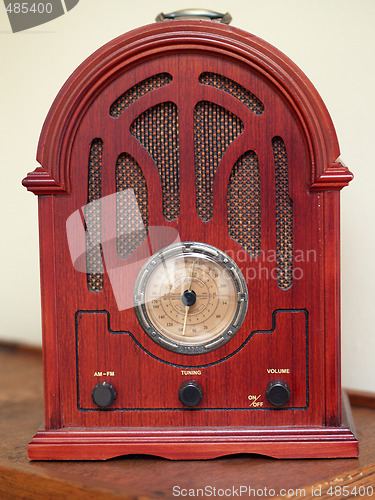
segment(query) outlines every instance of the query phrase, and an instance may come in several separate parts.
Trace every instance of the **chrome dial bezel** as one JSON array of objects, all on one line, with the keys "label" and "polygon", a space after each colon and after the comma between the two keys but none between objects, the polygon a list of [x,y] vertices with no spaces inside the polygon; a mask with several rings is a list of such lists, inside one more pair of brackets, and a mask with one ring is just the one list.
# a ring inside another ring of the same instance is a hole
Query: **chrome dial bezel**
[{"label": "chrome dial bezel", "polygon": [[[142,268],[137,278],[134,289],[134,307],[137,318],[141,326],[148,336],[155,342],[162,347],[170,351],[181,354],[195,355],[208,353],[221,347],[229,341],[237,332],[241,326],[245,318],[248,305],[248,293],[246,283],[241,271],[235,261],[229,257],[226,253],[212,246],[205,243],[193,242],[184,242],[171,245],[161,250],[148,259]],[[191,345],[184,343],[180,343],[169,338],[154,325],[147,312],[145,305],[145,296],[147,284],[153,271],[159,264],[168,259],[182,255],[184,253],[188,257],[192,254],[196,254],[207,257],[225,268],[228,272],[235,286],[237,293],[237,306],[235,314],[229,325],[222,331],[216,334],[212,340],[196,345]]]}]

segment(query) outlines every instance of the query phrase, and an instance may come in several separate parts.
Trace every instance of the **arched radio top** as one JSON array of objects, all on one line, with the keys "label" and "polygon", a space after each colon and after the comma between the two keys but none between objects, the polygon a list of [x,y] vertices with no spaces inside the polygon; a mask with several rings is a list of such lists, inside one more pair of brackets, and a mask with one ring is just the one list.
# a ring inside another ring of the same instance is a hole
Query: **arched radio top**
[{"label": "arched radio top", "polygon": [[333,124],[325,105],[315,88],[303,72],[286,56],[273,46],[257,37],[239,29],[207,21],[197,20],[180,20],[149,25],[132,31],[117,38],[103,46],[84,61],[68,79],[57,96],[44,123],[38,146],[37,159],[41,166],[29,174],[23,181],[23,185],[36,194],[64,194],[70,192],[70,154],[76,131],[84,114],[92,102],[104,88],[120,74],[128,69],[149,59],[170,53],[191,51],[228,58],[247,66],[251,70],[257,72],[274,85],[293,109],[300,121],[306,137],[311,159],[311,190],[340,189],[348,184],[353,176],[347,168],[339,162],[335,162],[339,155],[339,147]]}]

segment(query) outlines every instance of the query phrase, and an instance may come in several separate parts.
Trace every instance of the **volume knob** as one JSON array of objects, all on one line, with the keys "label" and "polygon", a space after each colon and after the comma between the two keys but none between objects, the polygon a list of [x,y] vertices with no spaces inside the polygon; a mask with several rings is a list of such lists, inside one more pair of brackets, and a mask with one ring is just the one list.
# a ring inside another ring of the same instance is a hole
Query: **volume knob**
[{"label": "volume knob", "polygon": [[98,407],[103,408],[108,407],[112,405],[116,398],[116,390],[113,385],[109,383],[104,381],[104,382],[97,384],[94,388],[92,392],[92,398],[94,402]]},{"label": "volume knob", "polygon": [[278,380],[270,383],[266,390],[266,395],[268,400],[272,405],[277,406],[282,406],[288,403],[289,399],[290,399],[291,393],[290,389],[287,383],[283,381]]}]

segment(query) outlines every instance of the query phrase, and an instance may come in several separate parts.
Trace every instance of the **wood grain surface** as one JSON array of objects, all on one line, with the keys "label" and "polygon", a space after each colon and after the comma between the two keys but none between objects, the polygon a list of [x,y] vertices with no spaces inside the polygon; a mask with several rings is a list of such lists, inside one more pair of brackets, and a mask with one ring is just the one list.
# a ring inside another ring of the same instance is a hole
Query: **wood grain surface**
[{"label": "wood grain surface", "polygon": [[0,395],[0,498],[4,500],[23,499],[34,500],[47,498],[55,500],[70,499],[148,499],[173,498],[173,486],[184,488],[201,488],[207,485],[218,488],[229,488],[249,485],[253,488],[273,488],[278,492],[281,488],[294,489],[303,487],[306,491],[306,498],[311,498],[311,487],[317,488],[322,484],[322,492],[327,491],[329,485],[375,485],[375,414],[372,408],[354,407],[353,412],[360,445],[360,455],[358,459],[277,460],[253,455],[239,455],[207,461],[174,461],[137,455],[105,461],[83,462],[78,461],[70,462],[47,461],[43,462],[28,462],[26,449],[27,443],[43,420],[42,363],[40,354],[2,347],[0,351],[0,384],[2,388]]}]

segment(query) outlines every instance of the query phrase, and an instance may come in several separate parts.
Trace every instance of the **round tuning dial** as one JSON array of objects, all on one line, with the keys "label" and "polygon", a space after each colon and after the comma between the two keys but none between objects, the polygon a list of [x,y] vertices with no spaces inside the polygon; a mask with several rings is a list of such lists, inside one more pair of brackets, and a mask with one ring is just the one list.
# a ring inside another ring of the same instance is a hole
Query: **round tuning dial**
[{"label": "round tuning dial", "polygon": [[203,397],[203,392],[201,386],[197,382],[193,381],[187,381],[181,385],[178,395],[180,400],[182,404],[189,407],[193,407],[198,405],[201,401]]},{"label": "round tuning dial", "polygon": [[134,294],[135,311],[141,326],[152,340],[164,348],[177,353],[193,355],[206,353],[219,348],[231,339],[240,328],[246,315],[248,296],[245,279],[236,263],[226,254],[220,250],[207,244],[194,242],[186,242],[172,245],[163,249],[152,256],[145,264],[140,272],[135,285]]},{"label": "round tuning dial", "polygon": [[112,405],[116,398],[116,390],[113,385],[109,383],[104,381],[104,382],[97,384],[94,388],[92,392],[92,398],[94,402],[98,407],[103,408],[108,407]]},{"label": "round tuning dial", "polygon": [[266,390],[266,395],[269,402],[273,405],[278,407],[287,404],[290,398],[291,394],[290,388],[286,382],[277,380],[270,383]]}]

